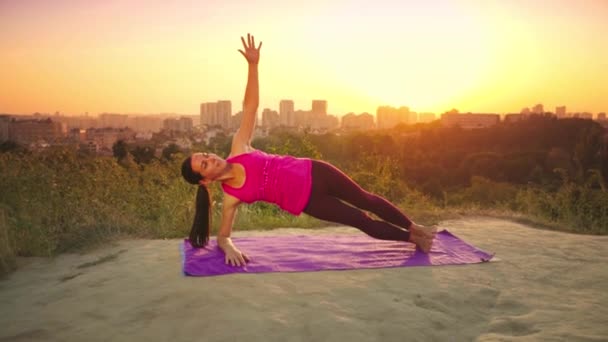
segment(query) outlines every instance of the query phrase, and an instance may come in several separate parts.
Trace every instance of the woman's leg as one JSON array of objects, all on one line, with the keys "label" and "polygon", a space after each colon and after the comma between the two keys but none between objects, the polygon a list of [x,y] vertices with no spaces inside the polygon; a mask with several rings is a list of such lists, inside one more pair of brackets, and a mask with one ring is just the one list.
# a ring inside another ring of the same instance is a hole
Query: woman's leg
[{"label": "woman's leg", "polygon": [[[360,204],[362,208],[372,211],[382,218],[388,221],[387,217],[400,219],[394,220],[408,226],[410,221],[387,201],[375,195],[370,194],[364,191],[355,183],[337,169],[329,164],[319,161],[313,161],[312,174],[312,193],[304,213],[323,220],[340,223],[355,227],[375,238],[386,240],[409,241],[410,233],[385,221],[374,220],[361,210],[343,203],[340,199],[344,200],[354,205]],[[338,189],[345,186],[347,189]]]},{"label": "woman's leg", "polygon": [[313,163],[313,187],[316,180],[318,185],[322,186],[329,195],[336,197],[353,205],[361,209],[369,211],[375,214],[382,219],[393,224],[406,229],[411,226],[412,221],[396,207],[386,199],[363,189],[354,181],[339,169],[329,163],[315,160]]},{"label": "woman's leg", "polygon": [[343,224],[358,228],[370,236],[379,239],[386,240],[409,241],[410,233],[406,230],[401,229],[386,222],[373,219],[360,209],[350,206],[344,203],[337,198],[326,194],[317,193],[312,194],[308,204],[304,211],[307,214],[319,219]]}]

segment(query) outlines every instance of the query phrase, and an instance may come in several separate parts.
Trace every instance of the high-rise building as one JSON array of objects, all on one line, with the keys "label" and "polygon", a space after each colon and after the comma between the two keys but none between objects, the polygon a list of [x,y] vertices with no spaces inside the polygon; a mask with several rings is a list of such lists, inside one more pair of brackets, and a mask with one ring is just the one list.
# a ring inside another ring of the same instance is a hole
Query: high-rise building
[{"label": "high-rise building", "polygon": [[292,127],[296,127],[296,120],[294,108],[294,102],[291,100],[281,100],[279,106],[279,110],[280,124],[285,126]]},{"label": "high-rise building", "polygon": [[532,114],[537,114],[541,115],[544,114],[544,109],[542,104],[538,104],[534,106],[532,110]]},{"label": "high-rise building", "polygon": [[207,103],[201,103],[200,106],[200,117],[199,124],[201,127],[201,129],[204,125],[208,125],[209,121],[209,115],[208,110]]},{"label": "high-rise building", "polygon": [[606,120],[607,117],[605,112],[600,112],[602,113],[598,113],[597,118],[597,120]]},{"label": "high-rise building", "polygon": [[265,108],[262,113],[262,123],[264,127],[271,128],[279,126],[280,123],[279,118],[279,113],[268,108]]},{"label": "high-rise building", "polygon": [[210,126],[211,125],[215,125],[217,121],[217,102],[209,102],[200,104],[200,126],[206,125]]},{"label": "high-rise building", "polygon": [[557,118],[565,118],[567,116],[566,111],[566,106],[559,106],[557,107],[556,108],[556,113],[555,113]]},{"label": "high-rise building", "polygon": [[294,113],[295,119],[295,126],[306,127],[311,127],[310,120],[311,122],[311,115],[312,117],[311,111],[300,110],[296,110]]},{"label": "high-rise building", "polygon": [[200,126],[206,125],[210,126],[214,125],[218,125],[224,128],[230,128],[232,118],[231,101],[227,100],[220,100],[222,101],[202,103],[200,106]]},{"label": "high-rise building", "polygon": [[232,114],[231,105],[231,101],[227,100],[222,100],[217,102],[217,124],[224,128],[230,128],[231,124],[231,118]]},{"label": "high-rise building", "polygon": [[312,109],[311,111],[313,116],[316,117],[323,116],[327,115],[327,101],[325,100],[313,100],[312,103]]}]

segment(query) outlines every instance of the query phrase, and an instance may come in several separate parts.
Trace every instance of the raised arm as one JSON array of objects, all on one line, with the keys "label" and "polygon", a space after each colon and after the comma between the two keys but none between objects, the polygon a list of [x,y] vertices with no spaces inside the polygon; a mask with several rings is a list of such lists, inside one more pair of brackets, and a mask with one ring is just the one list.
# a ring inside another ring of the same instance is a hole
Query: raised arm
[{"label": "raised arm", "polygon": [[254,36],[247,34],[247,43],[242,36],[241,39],[245,50],[238,50],[246,59],[248,63],[248,77],[243,106],[243,114],[241,124],[233,139],[233,150],[243,148],[250,145],[255,125],[256,114],[259,104],[259,93],[258,70],[258,65],[262,43],[261,41],[256,49]]}]

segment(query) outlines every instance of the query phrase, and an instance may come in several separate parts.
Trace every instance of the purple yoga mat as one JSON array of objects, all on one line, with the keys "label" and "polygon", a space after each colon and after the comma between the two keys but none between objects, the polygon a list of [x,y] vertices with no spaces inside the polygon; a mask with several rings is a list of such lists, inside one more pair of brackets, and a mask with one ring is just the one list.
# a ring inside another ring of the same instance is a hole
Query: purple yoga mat
[{"label": "purple yoga mat", "polygon": [[405,242],[378,240],[362,234],[324,235],[288,235],[276,236],[232,237],[234,244],[252,260],[244,267],[226,265],[223,251],[218,247],[215,239],[211,239],[205,248],[193,248],[186,238],[181,246],[183,273],[189,276],[208,276],[239,273],[291,272],[333,270],[443,265],[470,264],[490,261],[493,255],[468,244],[444,229],[438,233],[431,251],[427,254],[415,249],[413,244]]}]

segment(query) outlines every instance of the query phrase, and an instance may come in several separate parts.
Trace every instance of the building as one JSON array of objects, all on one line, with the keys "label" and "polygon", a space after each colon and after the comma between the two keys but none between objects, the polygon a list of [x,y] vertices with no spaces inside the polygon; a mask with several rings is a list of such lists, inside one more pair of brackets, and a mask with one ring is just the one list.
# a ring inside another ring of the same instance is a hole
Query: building
[{"label": "building", "polygon": [[606,113],[602,112],[600,113],[598,113],[597,118],[597,120],[606,120],[607,118]]},{"label": "building", "polygon": [[163,121],[163,129],[170,131],[182,132],[186,133],[192,131],[193,127],[193,122],[191,118],[185,117],[178,118],[168,118]]},{"label": "building", "polygon": [[9,139],[23,145],[29,145],[29,144],[41,141],[48,143],[56,143],[63,139],[67,134],[67,125],[60,123],[49,118],[45,119],[32,119],[18,120],[14,118],[10,120],[8,128],[8,135]]},{"label": "building", "polygon": [[326,116],[322,117],[318,120],[318,124],[314,124],[310,127],[317,128],[323,130],[330,130],[338,128],[340,123],[338,118],[336,116],[332,115],[324,115]]},{"label": "building", "polygon": [[506,114],[505,117],[504,121],[508,123],[510,123],[520,121],[524,118],[524,114],[520,114],[512,113],[510,114]]},{"label": "building", "polygon": [[441,118],[442,125],[448,127],[458,126],[464,129],[486,128],[493,126],[500,122],[500,114],[477,114],[469,113],[465,114],[453,113],[444,113]]},{"label": "building", "polygon": [[310,122],[312,121],[311,119],[312,115],[311,111],[300,110],[296,110],[294,113],[295,121],[295,126],[298,127],[309,127],[311,126]]},{"label": "building", "polygon": [[[244,112],[240,111],[231,117],[231,124],[230,128],[231,130],[235,130],[239,129],[240,126],[242,121],[243,113]],[[258,126],[259,122],[259,121],[257,113],[255,115],[255,126]]]},{"label": "building", "polygon": [[[139,133],[158,132],[163,128],[163,121],[162,117],[149,115],[147,116],[138,116],[130,117],[127,121],[128,125],[126,125]],[[83,128],[89,128],[87,127],[80,127]]]},{"label": "building", "polygon": [[96,117],[91,117],[87,115],[73,116],[56,116],[52,119],[55,121],[59,121],[66,124],[68,130],[74,129],[100,127],[100,120]]},{"label": "building", "polygon": [[435,120],[435,114],[433,113],[419,113],[418,116],[418,122],[423,123],[427,123],[431,122]]},{"label": "building", "polygon": [[200,123],[201,127],[205,125],[210,126],[216,124],[217,120],[217,102],[209,102],[207,103],[202,103],[200,106]]},{"label": "building", "polygon": [[580,114],[580,118],[583,119],[587,119],[592,120],[593,118],[593,114],[588,112],[584,112]]},{"label": "building", "polygon": [[342,117],[341,129],[347,129],[369,130],[374,128],[374,116],[368,113],[364,113],[357,115],[353,113],[348,113]]},{"label": "building", "polygon": [[262,125],[267,128],[272,128],[276,127],[280,125],[280,118],[279,113],[268,108],[265,108],[262,113]]},{"label": "building", "polygon": [[107,127],[116,128],[120,128],[127,127],[127,115],[121,114],[103,113],[99,115],[99,119],[100,127],[104,128]]},{"label": "building", "polygon": [[544,109],[542,104],[536,104],[532,109],[531,114],[537,114],[541,115],[544,114]]},{"label": "building", "polygon": [[85,129],[77,128],[73,128],[68,131],[67,136],[68,141],[72,143],[80,143],[86,141],[86,131]]},{"label": "building", "polygon": [[327,101],[325,100],[313,100],[312,103],[312,108],[311,112],[314,117],[321,117],[327,115]]},{"label": "building", "polygon": [[279,110],[280,124],[285,126],[292,127],[296,127],[296,120],[294,108],[294,102],[291,100],[281,100],[279,106]]},{"label": "building", "polygon": [[566,106],[558,106],[557,108],[556,106],[556,111],[555,113],[557,118],[566,118],[567,116],[566,110]]},{"label": "building", "polygon": [[377,127],[382,129],[387,128],[392,128],[399,124],[403,123],[408,124],[415,123],[416,119],[416,114],[410,111],[409,107],[403,106],[399,108],[395,108],[391,106],[381,106],[377,108],[376,117],[377,115]]},{"label": "building", "polygon": [[220,101],[203,103],[200,106],[200,124],[201,126],[205,125],[210,126],[218,125],[228,130],[231,126],[232,116],[231,101],[225,100]]},{"label": "building", "polygon": [[217,101],[217,109],[216,124],[224,128],[229,129],[231,125],[232,110],[231,107],[231,101],[227,100]]},{"label": "building", "polygon": [[129,128],[118,128],[107,127],[103,128],[91,128],[86,130],[86,139],[85,144],[91,146],[96,145],[96,151],[111,151],[113,146],[118,140],[122,140],[126,142],[131,142],[135,141],[136,133],[135,131]]}]

